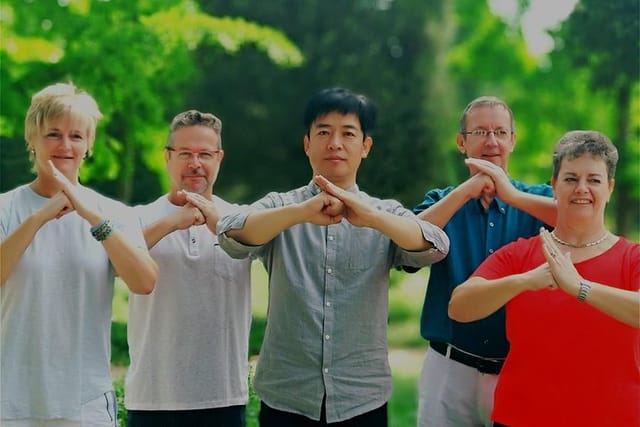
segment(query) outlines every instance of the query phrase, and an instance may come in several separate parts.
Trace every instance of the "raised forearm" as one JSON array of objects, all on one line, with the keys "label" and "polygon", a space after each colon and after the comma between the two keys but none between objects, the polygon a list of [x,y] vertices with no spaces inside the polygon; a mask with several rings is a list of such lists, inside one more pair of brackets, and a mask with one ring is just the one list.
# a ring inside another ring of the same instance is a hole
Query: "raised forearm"
[{"label": "raised forearm", "polygon": [[115,270],[117,275],[124,281],[131,292],[138,294],[148,294],[153,291],[157,277],[158,268],[146,249],[134,246],[124,235],[121,231],[114,230],[111,235],[102,241],[104,247]]},{"label": "raised forearm", "polygon": [[423,220],[427,221],[441,228],[443,228],[459,209],[469,200],[474,197],[466,191],[464,187],[460,186],[454,189],[442,199],[417,215],[418,217]]},{"label": "raised forearm", "polygon": [[590,288],[585,299],[585,302],[606,314],[624,323],[633,327],[640,328],[640,291],[635,291],[620,289],[597,283],[587,281],[586,283],[590,285]]},{"label": "raised forearm", "polygon": [[377,211],[375,216],[370,221],[370,227],[379,231],[388,237],[401,248],[407,251],[415,251],[413,252],[424,251],[434,246],[424,239],[421,227],[414,219],[396,215],[383,211]]},{"label": "raised forearm", "polygon": [[545,223],[551,226],[555,226],[557,221],[557,212],[555,200],[550,197],[547,197],[523,192],[514,188],[514,191],[506,198],[502,195],[500,195],[505,203],[526,212]]},{"label": "raised forearm", "polygon": [[227,236],[245,245],[258,246],[266,244],[283,231],[298,223],[305,222],[304,212],[300,205],[290,205],[280,207],[253,211],[247,217],[243,227],[239,229],[233,229],[226,232]]},{"label": "raised forearm", "polygon": [[169,216],[167,216],[145,227],[143,231],[145,242],[149,250],[156,245],[159,241],[167,235],[178,229]]},{"label": "raised forearm", "polygon": [[473,276],[454,289],[448,308],[448,313],[450,318],[459,322],[470,322],[482,319],[494,313],[514,297],[526,289],[521,275],[514,275],[494,280],[488,280],[477,276]]}]

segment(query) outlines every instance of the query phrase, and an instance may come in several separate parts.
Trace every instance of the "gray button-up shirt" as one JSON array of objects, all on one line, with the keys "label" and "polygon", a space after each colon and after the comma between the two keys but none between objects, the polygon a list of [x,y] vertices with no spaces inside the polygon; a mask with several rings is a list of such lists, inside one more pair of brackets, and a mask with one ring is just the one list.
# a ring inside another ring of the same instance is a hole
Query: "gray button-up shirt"
[{"label": "gray button-up shirt", "polygon": [[260,257],[269,275],[269,303],[266,330],[254,381],[255,388],[260,398],[269,406],[280,410],[300,414],[316,420],[320,418],[323,396],[326,395],[326,416],[329,423],[346,420],[378,408],[388,401],[391,393],[391,376],[388,362],[387,331],[389,270],[396,266],[422,267],[441,260],[448,253],[449,239],[440,228],[421,220],[395,200],[382,200],[368,196],[355,186],[349,190],[379,209],[401,216],[412,218],[420,225],[425,240],[434,244],[435,248],[419,252],[411,252],[401,249],[385,235],[372,228],[354,226],[345,220],[335,225],[322,226],[305,223],[296,225],[282,232],[267,244],[260,246],[245,246],[224,234],[229,230],[242,228],[251,211],[272,208],[303,202],[322,191],[315,183],[284,193],[270,193],[249,207],[222,217],[218,225],[219,243],[235,259],[254,255]]}]

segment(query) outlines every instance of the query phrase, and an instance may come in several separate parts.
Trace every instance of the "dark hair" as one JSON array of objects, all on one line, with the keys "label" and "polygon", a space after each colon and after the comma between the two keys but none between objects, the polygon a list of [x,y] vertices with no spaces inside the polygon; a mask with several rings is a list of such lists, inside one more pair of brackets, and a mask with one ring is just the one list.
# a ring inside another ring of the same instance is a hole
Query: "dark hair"
[{"label": "dark hair", "polygon": [[375,126],[377,113],[376,107],[371,100],[364,95],[354,93],[348,89],[337,87],[319,90],[310,98],[304,111],[303,123],[309,135],[311,126],[316,119],[332,112],[337,112],[344,115],[352,113],[358,116],[364,137],[370,136]]},{"label": "dark hair", "polygon": [[475,108],[500,106],[504,108],[509,114],[511,121],[511,131],[515,133],[515,123],[514,116],[512,111],[506,102],[499,98],[494,96],[481,96],[471,101],[464,109],[460,119],[459,128],[459,132],[464,134],[466,130],[466,119],[469,112]]},{"label": "dark hair", "polygon": [[591,130],[576,130],[565,133],[555,145],[553,157],[553,177],[557,180],[562,160],[566,158],[572,160],[587,154],[603,160],[606,164],[608,177],[609,181],[614,178],[618,159],[618,151],[609,138],[605,135],[599,132]]},{"label": "dark hair", "polygon": [[176,115],[171,122],[169,135],[167,144],[167,148],[172,146],[173,135],[175,131],[181,128],[195,126],[204,126],[212,129],[219,136],[218,148],[222,148],[222,139],[221,135],[222,127],[222,123],[220,119],[211,113],[204,113],[197,110],[187,110]]}]

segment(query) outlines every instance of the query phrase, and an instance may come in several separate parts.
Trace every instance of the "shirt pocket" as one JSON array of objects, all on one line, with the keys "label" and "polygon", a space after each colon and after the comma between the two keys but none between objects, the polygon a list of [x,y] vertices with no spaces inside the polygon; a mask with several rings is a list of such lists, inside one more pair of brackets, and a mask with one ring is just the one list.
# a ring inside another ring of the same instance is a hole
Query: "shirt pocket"
[{"label": "shirt pocket", "polygon": [[369,228],[355,228],[349,237],[349,241],[346,246],[349,251],[347,259],[347,270],[354,272],[359,272],[373,269],[387,262],[387,250],[389,243],[388,239],[380,233]]}]

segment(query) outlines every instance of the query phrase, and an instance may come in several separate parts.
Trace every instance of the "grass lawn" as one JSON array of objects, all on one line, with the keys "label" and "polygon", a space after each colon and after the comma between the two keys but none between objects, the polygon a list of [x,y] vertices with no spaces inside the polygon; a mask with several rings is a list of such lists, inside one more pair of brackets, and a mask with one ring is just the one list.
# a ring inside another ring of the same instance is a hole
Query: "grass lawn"
[{"label": "grass lawn", "polygon": [[[425,341],[419,336],[419,319],[429,269],[423,269],[417,273],[411,275],[393,270],[391,277],[389,325],[389,359],[393,375],[393,392],[389,405],[389,427],[399,427],[416,426],[416,385],[426,345]],[[117,282],[113,308],[112,339],[112,361],[114,382],[119,401],[120,427],[126,427],[126,413],[123,402],[123,379],[129,362],[126,334],[128,291],[122,283]],[[263,335],[267,308],[267,296],[266,273],[260,263],[254,262],[252,274],[252,306],[253,318],[250,342],[250,351],[253,363],[259,350]],[[247,427],[258,427],[257,417],[259,408],[259,402],[252,389],[250,399],[247,409]]]}]

